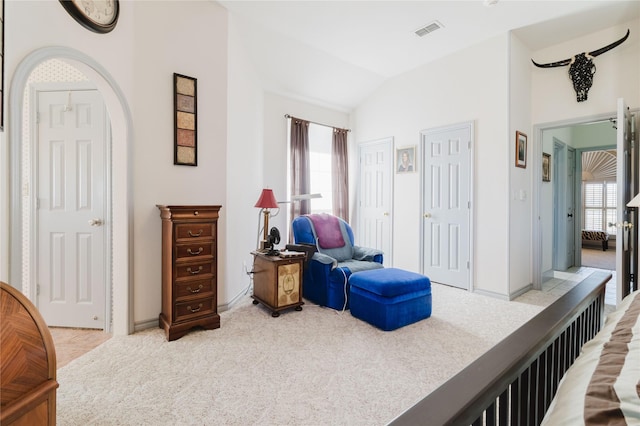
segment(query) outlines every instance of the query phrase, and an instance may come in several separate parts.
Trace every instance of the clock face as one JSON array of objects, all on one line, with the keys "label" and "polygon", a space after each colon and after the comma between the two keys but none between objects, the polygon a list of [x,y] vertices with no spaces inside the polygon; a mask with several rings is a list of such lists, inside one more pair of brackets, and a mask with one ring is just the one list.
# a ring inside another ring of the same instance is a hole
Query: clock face
[{"label": "clock face", "polygon": [[106,33],[112,31],[117,22],[119,13],[119,4],[118,0],[60,0],[61,4],[74,19],[86,28],[97,33]]}]

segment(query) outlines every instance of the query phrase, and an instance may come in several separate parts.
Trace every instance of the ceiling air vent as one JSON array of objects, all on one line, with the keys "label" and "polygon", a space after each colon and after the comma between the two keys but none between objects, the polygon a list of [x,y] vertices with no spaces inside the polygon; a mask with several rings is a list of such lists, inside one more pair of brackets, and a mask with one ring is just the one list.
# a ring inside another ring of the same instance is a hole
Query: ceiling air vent
[{"label": "ceiling air vent", "polygon": [[433,21],[433,22],[419,29],[414,31],[417,36],[422,37],[426,35],[443,27],[444,26],[437,21]]}]

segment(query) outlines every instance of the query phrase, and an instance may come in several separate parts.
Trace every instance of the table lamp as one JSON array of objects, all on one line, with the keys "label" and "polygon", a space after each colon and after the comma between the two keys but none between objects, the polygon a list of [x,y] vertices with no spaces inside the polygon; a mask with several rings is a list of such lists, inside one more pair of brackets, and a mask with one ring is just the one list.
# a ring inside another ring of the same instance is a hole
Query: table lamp
[{"label": "table lamp", "polygon": [[268,223],[269,219],[270,211],[269,209],[278,208],[278,204],[272,190],[270,189],[263,189],[261,194],[255,206],[256,207],[261,208],[264,216],[264,227],[263,238],[260,244],[260,249],[264,250],[270,248],[267,247],[268,243]]}]

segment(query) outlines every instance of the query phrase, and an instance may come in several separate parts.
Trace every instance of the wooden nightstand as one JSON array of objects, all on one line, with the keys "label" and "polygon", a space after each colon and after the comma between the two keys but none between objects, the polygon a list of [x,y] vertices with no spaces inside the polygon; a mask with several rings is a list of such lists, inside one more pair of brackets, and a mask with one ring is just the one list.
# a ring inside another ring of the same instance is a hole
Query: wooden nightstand
[{"label": "wooden nightstand", "polygon": [[254,299],[253,304],[261,303],[271,311],[273,317],[278,317],[281,310],[293,308],[298,311],[302,310],[302,278],[303,264],[305,257],[304,253],[290,253],[290,257],[270,256],[265,253],[254,251],[253,277],[254,287],[252,298]]}]

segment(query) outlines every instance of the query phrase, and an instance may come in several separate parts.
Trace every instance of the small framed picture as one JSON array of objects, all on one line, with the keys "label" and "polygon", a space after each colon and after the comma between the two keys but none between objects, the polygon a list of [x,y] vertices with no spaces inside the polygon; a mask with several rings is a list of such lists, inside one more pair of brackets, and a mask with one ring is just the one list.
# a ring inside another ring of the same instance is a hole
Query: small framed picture
[{"label": "small framed picture", "polygon": [[515,166],[517,167],[526,168],[527,150],[527,135],[519,131],[516,131],[515,154]]},{"label": "small framed picture", "polygon": [[414,145],[413,147],[404,147],[396,149],[396,173],[405,173],[412,172],[416,171],[415,156],[416,149]]},{"label": "small framed picture", "polygon": [[551,162],[550,164],[551,155],[547,153],[543,153],[542,164],[542,181],[545,182],[549,182],[551,181],[550,176],[551,178]]}]

